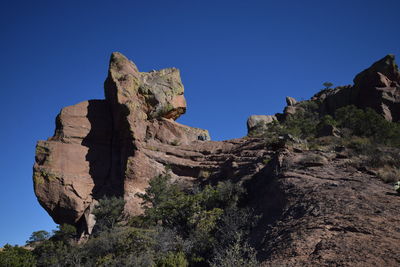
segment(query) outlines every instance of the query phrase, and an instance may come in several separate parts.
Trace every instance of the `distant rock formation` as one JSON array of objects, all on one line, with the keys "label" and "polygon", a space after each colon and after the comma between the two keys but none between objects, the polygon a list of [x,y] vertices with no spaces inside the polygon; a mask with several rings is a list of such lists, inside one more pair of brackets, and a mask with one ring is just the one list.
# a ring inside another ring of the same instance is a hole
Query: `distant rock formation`
[{"label": "distant rock formation", "polygon": [[[354,85],[339,86],[335,88],[322,90],[313,96],[309,101],[315,102],[319,107],[320,114],[328,114],[333,115],[337,109],[348,105],[354,105],[359,108],[363,109],[370,108],[374,109],[377,113],[382,115],[387,121],[400,122],[400,72],[396,64],[394,55],[388,55],[373,64],[368,68],[354,77]],[[301,109],[301,105],[306,101],[297,101],[291,97],[286,97],[286,101],[287,105],[284,109],[283,113],[278,113],[274,115],[279,121],[285,120],[286,116],[295,114],[297,110]],[[252,115],[248,120],[248,126],[250,121],[254,121],[254,116],[271,116],[271,115]],[[250,132],[255,129],[254,126],[247,129]]]},{"label": "distant rock formation", "polygon": [[371,108],[383,116],[386,120],[395,122],[400,121],[400,73],[395,61],[394,55],[389,55],[376,62],[367,69],[355,76],[353,86],[345,86],[332,89],[328,89],[318,93],[311,99],[322,102],[321,111],[324,113],[332,114],[339,108],[348,105],[354,105],[362,109]]}]

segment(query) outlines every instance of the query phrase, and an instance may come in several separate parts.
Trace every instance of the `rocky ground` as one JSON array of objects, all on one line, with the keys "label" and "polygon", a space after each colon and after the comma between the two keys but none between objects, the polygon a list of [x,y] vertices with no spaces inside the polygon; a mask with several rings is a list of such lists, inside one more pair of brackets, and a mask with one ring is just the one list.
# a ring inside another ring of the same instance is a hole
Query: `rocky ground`
[{"label": "rocky ground", "polygon": [[400,227],[399,223],[400,203],[400,197],[393,189],[392,185],[384,183],[375,176],[356,169],[349,164],[350,160],[335,152],[307,151],[300,151],[294,152],[286,149],[279,154],[281,164],[277,170],[266,167],[266,173],[249,182],[251,205],[262,215],[261,222],[253,234],[253,241],[257,248],[263,266],[398,266],[400,262],[397,252],[400,248]]}]

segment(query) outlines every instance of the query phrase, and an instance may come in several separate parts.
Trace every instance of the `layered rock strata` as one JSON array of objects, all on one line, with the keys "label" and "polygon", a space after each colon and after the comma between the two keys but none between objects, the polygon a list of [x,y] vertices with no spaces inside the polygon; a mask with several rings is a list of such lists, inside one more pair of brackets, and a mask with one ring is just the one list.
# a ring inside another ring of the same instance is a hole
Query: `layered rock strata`
[{"label": "layered rock strata", "polygon": [[172,68],[145,73],[139,72],[135,64],[119,53],[113,53],[110,60],[109,71],[105,84],[105,99],[85,101],[62,109],[56,120],[56,128],[54,136],[45,141],[39,141],[36,148],[36,155],[34,167],[34,184],[35,192],[40,203],[57,223],[67,223],[77,225],[82,232],[90,232],[94,222],[91,213],[96,200],[104,196],[123,196],[126,201],[125,213],[136,214],[141,213],[140,202],[136,194],[143,193],[151,178],[165,171],[165,166],[170,166],[173,178],[188,182],[198,179],[208,179],[214,177],[242,177],[258,171],[265,156],[269,153],[264,147],[261,139],[240,139],[221,142],[211,142],[208,131],[179,124],[175,120],[186,111],[186,102],[183,94],[184,90],[178,69]]},{"label": "layered rock strata", "polygon": [[399,230],[400,198],[395,192],[392,185],[384,183],[374,175],[372,171],[365,168],[357,169],[351,166],[352,159],[348,155],[348,151],[336,152],[332,150],[307,151],[288,147],[280,150],[264,169],[248,181],[249,206],[253,208],[256,214],[262,215],[258,225],[252,234],[252,243],[258,252],[258,258],[262,262],[261,266],[399,266],[400,259],[396,253],[400,248],[400,234]]}]

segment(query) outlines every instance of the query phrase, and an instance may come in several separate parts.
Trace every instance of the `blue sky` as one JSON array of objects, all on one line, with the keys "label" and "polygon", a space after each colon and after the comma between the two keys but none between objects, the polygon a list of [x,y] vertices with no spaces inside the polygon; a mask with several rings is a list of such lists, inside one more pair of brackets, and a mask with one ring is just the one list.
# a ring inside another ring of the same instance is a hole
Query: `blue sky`
[{"label": "blue sky", "polygon": [[55,224],[38,203],[33,193],[32,170],[36,141],[50,137],[54,130],[56,116],[62,107],[86,100],[103,98],[103,82],[106,76],[110,52],[119,51],[135,62],[141,71],[171,67],[180,68],[189,110],[177,121],[192,126],[208,129],[214,141],[239,137],[246,135],[246,118],[253,114],[273,114],[283,110],[286,95],[305,100],[322,88],[322,82],[329,81],[337,85],[351,84],[354,75],[389,53],[400,56],[400,35],[399,20],[400,0],[369,1],[365,0],[304,1],[235,1],[173,1],[88,1],[34,1],[4,0],[0,8],[0,25],[2,60],[0,67],[0,122],[1,126],[0,139],[2,150],[0,157],[0,247],[6,243],[23,244],[34,230],[54,230]]}]

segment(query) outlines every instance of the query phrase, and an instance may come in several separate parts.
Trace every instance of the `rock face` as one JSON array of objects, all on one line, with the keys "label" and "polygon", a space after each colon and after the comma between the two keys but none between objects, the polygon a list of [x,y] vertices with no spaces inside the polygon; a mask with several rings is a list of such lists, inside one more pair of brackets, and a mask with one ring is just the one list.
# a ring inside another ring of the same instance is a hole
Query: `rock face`
[{"label": "rock face", "polygon": [[248,132],[255,130],[256,128],[260,128],[262,129],[266,127],[266,125],[271,123],[275,121],[277,121],[277,117],[273,115],[253,115],[249,117],[247,121],[247,126]]},{"label": "rock face", "polygon": [[284,121],[287,117],[296,113],[297,111],[302,109],[301,105],[307,102],[313,102],[319,106],[319,113],[333,115],[337,109],[348,105],[353,105],[362,109],[371,108],[383,116],[387,121],[400,122],[400,72],[396,64],[394,55],[387,55],[354,77],[354,85],[339,86],[335,88],[322,90],[313,96],[310,100],[302,101],[297,101],[291,97],[286,97],[286,102],[287,106],[284,108],[283,113],[278,113],[274,115],[253,115],[248,118],[247,126],[249,134],[255,130],[257,124],[264,126],[273,120]]},{"label": "rock face", "polygon": [[124,211],[130,214],[137,214],[141,212],[139,200],[135,193],[143,192],[151,178],[165,171],[165,165],[171,166],[173,178],[183,181],[214,177],[242,177],[258,171],[260,163],[268,152],[262,147],[259,139],[241,139],[222,142],[211,142],[208,131],[183,125],[173,121],[186,111],[186,103],[183,94],[184,90],[178,69],[172,68],[147,73],[139,72],[135,64],[119,53],[113,53],[111,57],[108,76],[105,82],[105,100],[90,100],[63,109],[57,117],[55,135],[46,141],[38,141],[33,175],[35,192],[40,203],[57,223],[67,223],[77,225],[82,232],[90,232],[93,226],[93,221],[90,216],[93,206],[99,198],[105,195],[123,196],[127,203]]},{"label": "rock face", "polygon": [[293,106],[297,103],[296,99],[295,99],[292,97],[287,96],[286,99],[287,106]]},{"label": "rock face", "polygon": [[258,214],[262,214],[261,221],[256,229],[252,234],[254,245],[262,262],[261,266],[399,266],[400,259],[396,253],[400,248],[399,216],[400,212],[400,197],[395,193],[391,184],[385,184],[374,176],[366,172],[362,172],[349,166],[349,160],[340,158],[336,152],[308,151],[294,153],[291,149],[282,149],[271,162],[257,175],[248,184],[249,188],[250,204]]},{"label": "rock face", "polygon": [[395,61],[394,55],[389,55],[376,62],[372,66],[358,74],[354,79],[354,86],[349,86],[339,87],[322,91],[312,98],[322,102],[322,112],[333,114],[336,109],[348,105],[354,105],[362,109],[371,108],[383,116],[389,121],[400,121],[400,73]]}]

